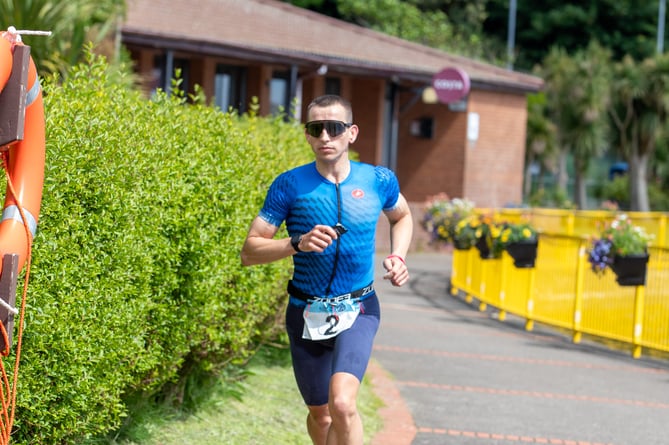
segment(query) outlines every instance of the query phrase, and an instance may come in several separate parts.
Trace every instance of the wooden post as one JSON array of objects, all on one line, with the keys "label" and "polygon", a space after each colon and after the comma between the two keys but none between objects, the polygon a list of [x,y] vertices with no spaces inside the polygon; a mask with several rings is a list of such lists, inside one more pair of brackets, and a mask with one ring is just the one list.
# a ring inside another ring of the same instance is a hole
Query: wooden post
[{"label": "wooden post", "polygon": [[14,318],[15,312],[9,308],[15,308],[16,300],[16,293],[18,273],[18,269],[19,255],[15,254],[5,254],[3,258],[2,268],[2,272],[0,276],[0,297],[6,304],[0,304],[0,319],[7,333],[7,337],[9,341],[9,345],[5,345],[4,337],[0,334],[0,351],[9,351],[12,343],[12,336],[14,325]]}]

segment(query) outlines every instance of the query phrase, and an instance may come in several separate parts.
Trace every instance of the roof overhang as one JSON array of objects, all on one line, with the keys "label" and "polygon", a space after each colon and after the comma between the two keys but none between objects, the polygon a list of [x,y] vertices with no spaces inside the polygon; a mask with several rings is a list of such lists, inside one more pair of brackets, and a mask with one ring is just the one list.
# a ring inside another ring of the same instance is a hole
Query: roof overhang
[{"label": "roof overhang", "polygon": [[[240,59],[251,62],[293,66],[310,71],[315,70],[322,65],[327,65],[330,72],[369,77],[382,77],[399,84],[406,82],[422,84],[429,86],[435,73],[431,70],[397,64],[393,65],[352,58],[345,58],[308,52],[302,52],[278,48],[256,47],[249,45],[230,44],[200,40],[186,39],[181,36],[158,35],[141,31],[124,28],[121,34],[123,44],[162,50],[169,50],[187,53],[203,54],[216,57]],[[537,88],[519,82],[505,82],[498,79],[490,81],[475,78],[470,81],[472,89],[492,90],[520,94],[537,92]]]}]

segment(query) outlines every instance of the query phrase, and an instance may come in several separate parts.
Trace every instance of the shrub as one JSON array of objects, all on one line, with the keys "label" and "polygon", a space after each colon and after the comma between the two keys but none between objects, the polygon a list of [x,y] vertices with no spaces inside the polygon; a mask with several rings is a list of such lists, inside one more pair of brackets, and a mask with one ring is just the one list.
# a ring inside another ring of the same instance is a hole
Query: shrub
[{"label": "shrub", "polygon": [[[278,171],[312,159],[299,126],[279,119],[260,119],[252,114],[241,116],[224,113],[201,104],[185,105],[183,96],[159,94],[153,102],[109,79],[105,59],[90,57],[87,63],[74,68],[62,85],[55,77],[44,82],[47,137],[47,162],[39,230],[35,240],[20,368],[16,420],[12,443],[78,443],[118,428],[132,413],[127,400],[173,394],[180,400],[188,376],[194,372],[214,372],[230,362],[246,358],[256,343],[271,331],[285,301],[284,283],[290,272],[290,261],[243,269],[237,256],[248,227],[261,205],[267,187]],[[4,361],[11,366],[12,356]]]},{"label": "shrub", "polygon": [[[628,175],[616,176],[613,180],[605,182],[601,187],[601,189],[597,195],[601,199],[613,202],[617,204],[617,208],[624,210],[629,210],[630,204],[630,184]],[[648,189],[648,196],[650,207],[652,211],[669,211],[669,195],[667,192],[667,188],[662,186],[662,183],[654,181],[649,181],[647,185]]]}]

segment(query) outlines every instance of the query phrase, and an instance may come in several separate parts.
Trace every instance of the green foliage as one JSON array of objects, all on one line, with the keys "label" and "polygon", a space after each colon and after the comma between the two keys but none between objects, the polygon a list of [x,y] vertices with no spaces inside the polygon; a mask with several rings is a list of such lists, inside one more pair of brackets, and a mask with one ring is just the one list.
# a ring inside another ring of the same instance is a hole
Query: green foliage
[{"label": "green foliage", "polygon": [[[195,401],[196,407],[192,410],[175,409],[169,406],[149,407],[143,412],[144,420],[120,440],[113,441],[119,445],[172,445],[195,444],[200,445],[249,444],[306,445],[311,443],[305,427],[306,410],[294,381],[287,336],[276,345],[264,345],[245,366],[228,375],[226,379],[212,379],[199,381]],[[364,443],[368,444],[383,425],[378,413],[383,403],[373,394],[372,387],[366,376],[360,388],[358,400],[358,409],[364,423]]]},{"label": "green foliage", "polygon": [[97,45],[110,35],[125,7],[125,0],[73,0],[63,1],[41,0],[0,0],[0,15],[3,19],[2,27],[5,29],[11,25],[20,30],[50,31],[52,35],[48,37],[42,36],[24,36],[22,41],[31,46],[31,53],[41,74],[48,73],[59,73],[64,76],[69,68],[85,58],[87,42],[93,42]]},{"label": "green foliage", "polygon": [[653,240],[653,236],[648,234],[643,227],[635,225],[631,221],[626,214],[619,214],[609,223],[608,223],[602,231],[600,237],[611,241],[615,254],[624,256],[634,254],[641,254],[646,253],[649,242]]},{"label": "green foliage", "polygon": [[123,418],[133,414],[126,401],[155,397],[182,402],[189,375],[216,371],[231,361],[245,360],[254,344],[271,334],[278,313],[283,309],[285,293],[282,287],[290,272],[290,261],[244,269],[237,257],[249,224],[260,207],[267,187],[278,172],[312,158],[298,126],[281,120],[263,120],[252,115],[238,116],[200,105],[187,106],[183,96],[160,94],[151,102],[115,81],[120,73],[110,73],[103,58],[90,57],[88,63],[75,67],[61,85],[54,76],[44,84],[47,137],[47,163],[39,231],[35,241],[20,372],[14,443],[73,444],[119,427]]},{"label": "green foliage", "polygon": [[624,257],[632,255],[642,255],[647,254],[647,250],[649,243],[653,240],[654,236],[647,233],[643,227],[634,225],[627,215],[623,213],[617,214],[613,220],[604,224],[599,236],[593,237],[588,252],[588,260],[591,264],[591,268],[595,273],[600,274],[604,272],[608,267],[613,267],[615,257]]},{"label": "green foliage", "polygon": [[485,52],[488,59],[497,58],[487,49],[492,45],[482,36],[481,25],[485,16],[485,0],[448,0],[444,1],[394,0],[340,0],[336,2],[317,0],[283,0],[296,5],[305,8],[390,35],[432,47],[478,58],[482,58]]},{"label": "green foliage", "polygon": [[629,209],[629,177],[625,175],[616,175],[613,179],[602,184],[601,189],[602,190],[597,193],[603,201],[610,201],[616,203],[619,208]]},{"label": "green foliage", "polygon": [[475,232],[476,238],[483,244],[477,243],[479,249],[487,252],[487,258],[500,258],[504,249],[504,247],[500,239],[502,231],[503,225],[494,218],[494,215],[490,214],[480,214],[478,224]]},{"label": "green foliage", "polygon": [[528,95],[528,112],[526,142],[526,163],[538,162],[542,171],[548,170],[552,170],[551,162],[557,154],[557,128],[547,115],[547,107],[546,94],[543,92]]},{"label": "green foliage", "polygon": [[666,188],[662,187],[660,183],[650,183],[648,186],[648,191],[650,206],[652,211],[669,212],[669,195]]},{"label": "green foliage", "polygon": [[480,224],[480,216],[472,214],[457,222],[453,237],[455,247],[457,248],[466,250],[474,246],[478,240],[477,231]]},{"label": "green foliage", "polygon": [[458,226],[458,231],[463,238],[472,239],[471,244],[476,246],[479,251],[482,258],[501,258],[503,250],[507,250],[511,253],[511,249],[515,243],[530,242],[538,242],[538,232],[529,222],[524,219],[519,222],[498,221],[496,215],[490,214],[479,214],[462,221]]},{"label": "green foliage", "polygon": [[575,207],[572,201],[568,199],[566,192],[556,187],[540,187],[530,195],[528,199],[528,202],[531,207],[541,207],[565,209],[574,209]]},{"label": "green foliage", "polygon": [[586,199],[585,188],[585,176],[591,159],[603,153],[607,145],[608,125],[607,117],[610,59],[608,52],[598,44],[591,43],[588,47],[572,56],[568,55],[563,49],[553,48],[545,59],[542,74],[546,81],[546,94],[549,106],[549,112],[558,129],[557,133],[560,150],[571,155],[574,161],[575,187],[575,204],[584,209]]},{"label": "green foliage", "polygon": [[[661,195],[655,196],[653,182],[666,189],[669,182],[667,126],[662,124],[666,118],[666,73],[669,69],[669,57],[656,55],[658,2],[638,2],[630,0],[595,0],[588,2],[573,0],[545,0],[538,9],[530,0],[517,0],[513,66],[520,71],[534,71],[546,80],[546,91],[529,97],[526,165],[539,166],[541,177],[556,175],[558,191],[547,190],[540,184],[539,190],[529,199],[549,205],[585,208],[588,203],[587,190],[589,163],[605,150],[615,150],[630,162],[632,177],[630,207],[636,210],[648,210],[648,200],[665,201]],[[430,46],[492,62],[502,59],[509,34],[509,0],[376,0],[372,1],[354,0],[327,1],[323,0],[284,0],[340,19]],[[565,197],[570,172],[562,171],[568,156],[573,160],[573,197]],[[525,193],[531,194],[531,176],[528,168]],[[609,125],[609,116],[613,118],[614,126]],[[665,49],[669,34],[665,33]]]},{"label": "green foliage", "polygon": [[500,242],[505,249],[508,245],[513,243],[537,241],[538,237],[537,230],[528,222],[524,221],[519,223],[504,223],[500,237]]},{"label": "green foliage", "polygon": [[[630,193],[629,176],[625,175],[620,175],[601,185],[596,195],[599,198],[603,201],[613,201],[622,209],[629,209]],[[651,182],[648,186],[648,191],[650,206],[653,211],[669,211],[669,195],[661,184]]]},{"label": "green foliage", "polygon": [[[533,0],[517,0],[516,32],[516,55],[514,63],[517,70],[529,71],[545,57],[547,48],[554,46],[562,48],[571,54],[583,49],[594,39],[612,51],[615,60],[619,60],[626,54],[632,55],[636,60],[641,60],[654,54],[656,49],[658,6],[658,1],[641,2],[634,0],[592,0],[585,2],[581,0],[543,0],[539,9]],[[483,29],[486,36],[506,43],[508,31],[509,0],[487,0],[486,5],[486,15],[483,25]]]},{"label": "green foliage", "polygon": [[[509,34],[509,0],[321,0],[284,0],[284,1],[340,19],[445,50],[489,61],[505,61]],[[513,63],[517,70],[529,72],[544,59],[548,48],[559,47],[571,54],[585,49],[591,41],[597,41],[612,52],[614,60],[619,60],[629,54],[636,60],[643,60],[656,52],[658,2],[640,2],[633,0],[544,0],[539,9],[533,0],[517,0]],[[669,36],[665,34],[665,43]]]},{"label": "green foliage", "polygon": [[339,9],[342,14],[349,17],[354,17],[358,24],[376,29],[387,34],[393,35],[407,40],[419,42],[432,47],[439,47],[445,40],[452,39],[454,35],[452,27],[447,16],[440,11],[423,12],[415,6],[398,0],[359,0],[343,2],[339,5]]}]

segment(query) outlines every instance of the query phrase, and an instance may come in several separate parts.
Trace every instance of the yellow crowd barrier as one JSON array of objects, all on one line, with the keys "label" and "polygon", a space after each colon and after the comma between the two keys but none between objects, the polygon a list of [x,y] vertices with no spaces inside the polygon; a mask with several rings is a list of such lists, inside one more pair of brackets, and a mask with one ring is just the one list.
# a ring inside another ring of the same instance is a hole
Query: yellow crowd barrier
[{"label": "yellow crowd barrier", "polygon": [[[483,209],[475,209],[479,213],[490,213],[497,219],[512,222],[518,222],[522,219],[529,221],[540,231],[546,233],[553,233],[578,236],[589,236],[596,235],[601,229],[602,224],[613,220],[618,211],[595,210],[574,210],[533,208]],[[655,236],[652,245],[669,248],[669,239],[667,233],[667,226],[669,222],[669,212],[622,212],[627,214],[632,223],[644,228],[646,232]]]},{"label": "yellow crowd barrier", "polygon": [[[505,251],[501,259],[481,259],[477,249],[454,250],[452,267],[451,288],[453,294],[464,293],[466,301],[477,300],[482,311],[488,305],[499,309],[499,319],[503,321],[508,313],[524,318],[527,330],[532,330],[535,321],[572,331],[573,342],[579,343],[584,334],[631,345],[633,357],[640,358],[643,348],[669,352],[669,250],[666,243],[666,214],[629,214],[636,224],[644,225],[648,231],[656,235],[655,241],[648,251],[650,255],[647,267],[646,283],[642,286],[622,286],[617,283],[613,272],[608,268],[601,274],[593,273],[587,260],[590,235],[597,233],[596,222],[607,218],[610,212],[573,212],[559,211],[532,212],[533,223],[543,231],[540,235],[535,268],[516,268],[510,256]],[[513,221],[514,215],[527,215],[527,210],[498,211],[504,220]]]}]

